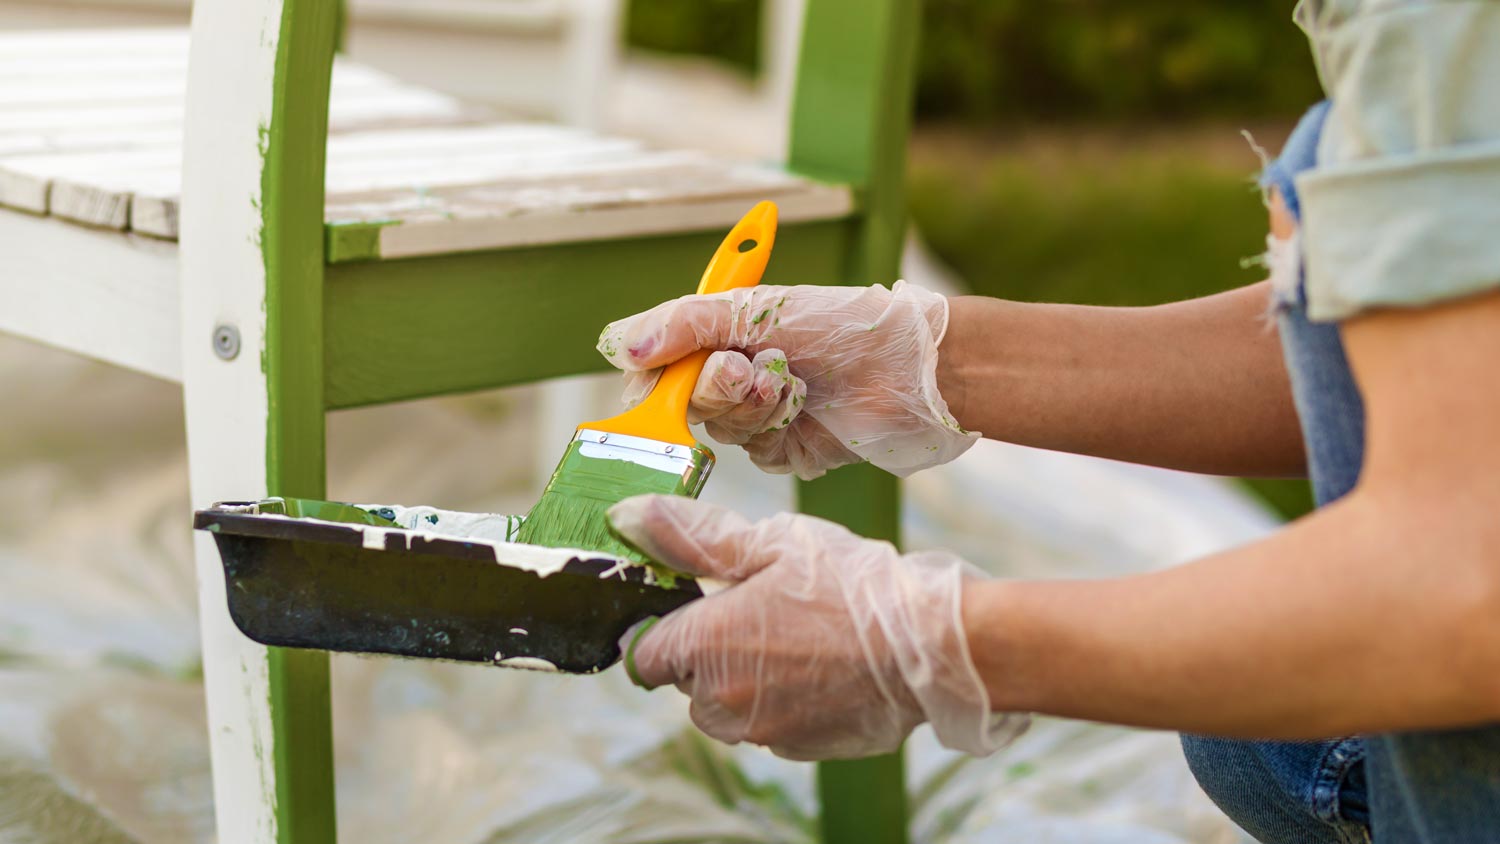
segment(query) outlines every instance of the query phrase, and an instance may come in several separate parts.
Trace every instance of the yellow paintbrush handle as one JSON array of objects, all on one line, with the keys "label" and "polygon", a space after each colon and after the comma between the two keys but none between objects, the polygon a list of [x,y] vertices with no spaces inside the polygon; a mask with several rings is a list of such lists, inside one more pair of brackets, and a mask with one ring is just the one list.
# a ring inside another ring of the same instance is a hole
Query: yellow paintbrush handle
[{"label": "yellow paintbrush handle", "polygon": [[[642,403],[624,413],[606,420],[585,423],[578,427],[692,446],[695,441],[687,424],[686,416],[692,392],[711,350],[701,350],[692,353],[665,367],[655,387]],[[777,223],[777,210],[774,203],[765,200],[752,208],[726,236],[708,265],[697,289],[698,294],[717,293],[758,284],[767,264],[774,242]]]}]

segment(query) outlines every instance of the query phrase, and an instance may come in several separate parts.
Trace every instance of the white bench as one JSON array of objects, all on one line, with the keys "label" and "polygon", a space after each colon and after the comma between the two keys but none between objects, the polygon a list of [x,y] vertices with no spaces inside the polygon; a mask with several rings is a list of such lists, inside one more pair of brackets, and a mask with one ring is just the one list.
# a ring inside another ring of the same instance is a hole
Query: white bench
[{"label": "white bench", "polygon": [[[176,271],[170,252],[147,240],[171,243],[179,236],[183,118],[189,34],[181,29],[121,29],[0,33],[0,206],[27,214],[0,213],[0,297],[13,304],[0,310],[0,328],[167,378],[176,378]],[[345,60],[334,62],[326,179],[327,260],[331,262],[415,256],[725,228],[756,199],[775,199],[786,221],[838,218],[853,210],[849,189],[795,177],[778,168],[725,161],[697,151],[661,149],[572,127],[510,119]],[[42,216],[70,227],[43,224]]]},{"label": "white bench", "polygon": [[[320,498],[325,491],[324,417],[328,410],[558,377],[602,367],[591,347],[599,325],[690,289],[722,231],[756,200],[775,199],[783,222],[768,280],[816,284],[894,282],[904,229],[903,166],[916,47],[918,0],[814,0],[806,10],[787,153],[789,167],[753,165],[489,113],[335,57],[338,6],[329,0],[194,0],[191,40],[184,30],[133,29],[0,34],[0,329],[182,383],[194,504],[279,495]],[[241,635],[227,615],[222,569],[211,539],[195,537],[218,837],[220,842],[333,842],[333,795],[327,655],[262,647]],[[894,844],[907,840],[900,755],[827,765],[819,773],[824,841]],[[858,465],[799,487],[799,506],[873,537],[897,540],[896,479]]]}]

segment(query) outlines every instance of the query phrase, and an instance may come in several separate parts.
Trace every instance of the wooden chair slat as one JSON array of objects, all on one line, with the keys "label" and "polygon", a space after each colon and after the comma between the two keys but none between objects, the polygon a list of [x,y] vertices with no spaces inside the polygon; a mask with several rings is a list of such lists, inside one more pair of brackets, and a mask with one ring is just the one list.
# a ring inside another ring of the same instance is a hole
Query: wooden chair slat
[{"label": "wooden chair slat", "polygon": [[[546,123],[497,120],[493,114],[349,61],[334,62],[326,184],[326,220],[336,225],[401,222],[404,231],[387,239],[400,254],[427,254],[446,249],[476,249],[700,229],[732,223],[746,201],[773,196],[802,218],[846,215],[852,204],[848,190],[809,183],[773,168],[734,164],[698,152],[651,150],[639,142]],[[187,32],[181,30],[144,29],[0,34],[0,192],[0,204],[100,228],[175,240],[179,234],[183,103],[186,87]]]}]

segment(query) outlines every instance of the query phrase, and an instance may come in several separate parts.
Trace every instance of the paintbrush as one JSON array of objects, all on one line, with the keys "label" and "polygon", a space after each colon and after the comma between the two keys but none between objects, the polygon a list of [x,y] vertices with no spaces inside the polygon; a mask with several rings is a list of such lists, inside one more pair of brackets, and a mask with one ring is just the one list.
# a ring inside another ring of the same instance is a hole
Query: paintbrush
[{"label": "paintbrush", "polygon": [[[686,421],[689,400],[710,352],[700,349],[665,367],[650,394],[635,407],[610,419],[581,423],[539,500],[520,528],[515,541],[543,546],[598,551],[647,564],[647,557],[612,533],[605,514],[611,505],[638,494],[659,493],[698,497],[715,461],[711,449],[697,442]],[[711,259],[697,289],[698,295],[757,285],[769,260],[777,223],[777,208],[772,202],[760,202],[734,226]]]}]

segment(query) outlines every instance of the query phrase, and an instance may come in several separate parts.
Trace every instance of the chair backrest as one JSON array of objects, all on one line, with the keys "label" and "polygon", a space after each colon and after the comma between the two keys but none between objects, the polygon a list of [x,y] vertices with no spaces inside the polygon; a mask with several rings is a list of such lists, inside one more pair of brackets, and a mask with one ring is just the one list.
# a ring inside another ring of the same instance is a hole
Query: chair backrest
[{"label": "chair backrest", "polygon": [[487,103],[521,114],[593,129],[601,123],[606,87],[619,61],[621,34],[621,0],[451,0],[415,3],[410,0],[348,0],[345,47],[351,57],[407,80],[432,87],[471,102]]},{"label": "chair backrest", "polygon": [[852,184],[860,191],[859,213],[863,219],[849,263],[850,281],[891,283],[897,276],[905,223],[905,152],[910,129],[920,25],[921,0],[808,0],[801,39],[787,157],[788,167],[807,175]]}]

